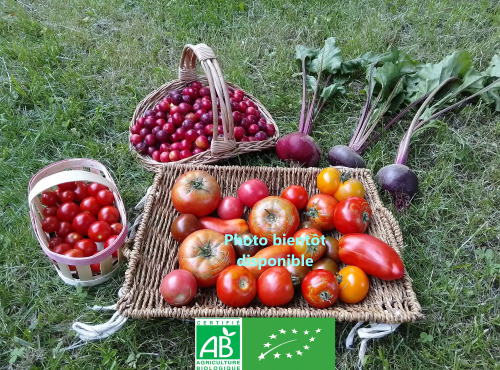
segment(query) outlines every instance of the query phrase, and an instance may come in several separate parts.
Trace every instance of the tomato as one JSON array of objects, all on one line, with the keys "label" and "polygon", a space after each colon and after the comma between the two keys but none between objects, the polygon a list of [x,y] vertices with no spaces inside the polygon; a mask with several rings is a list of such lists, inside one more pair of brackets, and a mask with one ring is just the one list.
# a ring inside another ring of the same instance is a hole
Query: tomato
[{"label": "tomato", "polygon": [[87,235],[89,227],[95,222],[98,220],[91,214],[86,212],[81,212],[75,216],[72,222],[72,224],[73,230],[80,234],[85,235]]},{"label": "tomato", "polygon": [[97,201],[95,197],[87,197],[81,202],[80,207],[81,211],[83,212],[87,212],[97,217],[97,216],[99,212],[102,207]]},{"label": "tomato", "polygon": [[226,244],[224,235],[212,230],[205,229],[196,231],[187,237],[180,246],[178,251],[179,267],[192,273],[200,287],[215,286],[219,274],[228,266],[235,264],[235,251],[230,243]]},{"label": "tomato", "polygon": [[321,227],[313,221],[309,220],[303,220],[299,225],[298,229],[315,229],[319,231],[322,231]]},{"label": "tomato", "polygon": [[353,265],[359,267],[366,273],[384,280],[393,280],[402,278],[404,275],[404,268],[403,263],[397,252],[384,242],[368,234],[363,234],[357,233],[344,235],[339,241],[339,256],[342,262],[347,265]]},{"label": "tomato", "polygon": [[220,188],[215,178],[206,172],[198,169],[193,171],[189,171],[180,176],[172,187],[171,194],[172,202],[175,208],[181,213],[185,213],[192,214],[199,217],[205,216],[213,212],[217,207],[221,198],[221,193]]},{"label": "tomato", "polygon": [[329,271],[320,269],[318,270],[314,270],[307,275],[304,279],[301,286],[303,296],[310,305],[317,308],[324,308],[332,306],[337,300],[339,293],[339,285],[335,275]]},{"label": "tomato", "polygon": [[120,214],[117,208],[113,206],[103,206],[105,207],[101,208],[98,214],[98,220],[107,222],[108,224],[112,224],[116,222],[120,219]]},{"label": "tomato", "polygon": [[365,272],[362,271],[359,267],[353,266],[347,266],[340,270],[338,274],[342,279],[339,286],[340,292],[339,296],[340,300],[346,303],[357,303],[364,299],[368,292],[369,288],[369,280]]},{"label": "tomato", "polygon": [[308,195],[306,190],[304,187],[297,185],[292,185],[283,190],[281,197],[290,201],[294,204],[299,211],[305,208],[307,204],[308,200]]},{"label": "tomato", "polygon": [[300,286],[303,280],[308,273],[311,272],[311,268],[309,266],[300,264],[297,266],[290,265],[286,266],[286,268],[289,272],[291,276],[292,280],[294,286]]},{"label": "tomato", "polygon": [[95,263],[90,265],[91,271],[97,273],[101,273],[101,270],[100,263]]},{"label": "tomato", "polygon": [[73,246],[77,242],[82,239],[83,239],[83,235],[77,232],[72,232],[68,234],[67,234],[64,240],[67,243]]},{"label": "tomato", "polygon": [[60,200],[63,202],[73,202],[76,197],[76,194],[71,190],[66,190],[60,193]]},{"label": "tomato", "polygon": [[243,233],[246,233],[250,230],[246,221],[242,219],[222,220],[218,218],[212,217],[201,217],[200,220],[201,227],[204,229],[210,229],[218,232],[224,234],[231,234],[231,235]]},{"label": "tomato", "polygon": [[62,203],[60,199],[60,194],[61,196],[62,190],[60,188],[56,188],[56,190],[55,188],[53,192],[57,197],[57,205],[60,205]]},{"label": "tomato", "polygon": [[120,223],[116,222],[110,225],[110,226],[112,230],[113,235],[118,235],[122,232],[123,228],[123,225]]},{"label": "tomato", "polygon": [[[104,249],[105,249],[111,246],[115,241],[118,237],[118,235],[113,235],[106,240],[104,244]],[[114,252],[113,251],[112,256],[113,258],[117,258],[118,256],[118,250]]]},{"label": "tomato", "polygon": [[294,293],[294,286],[289,272],[285,267],[277,266],[276,267],[272,267],[263,272],[257,281],[257,295],[259,299],[264,305],[271,306],[281,306],[287,304],[292,300]]},{"label": "tomato", "polygon": [[62,183],[58,185],[58,189],[62,192],[66,191],[67,190],[73,190],[75,188],[76,184],[75,182],[68,182],[66,183]]},{"label": "tomato", "polygon": [[[286,260],[287,258],[291,257],[291,247],[287,244],[283,245],[275,245],[263,248],[254,255],[255,261],[259,261],[261,258],[266,261],[266,262],[272,258],[278,261],[278,259],[282,258]],[[259,278],[263,272],[272,267],[266,264],[260,267],[258,266],[246,265],[249,263],[247,260],[245,265],[252,273],[256,278]]]},{"label": "tomato", "polygon": [[89,239],[82,239],[78,241],[77,241],[73,247],[75,249],[79,250],[83,253],[85,257],[89,257],[97,252],[97,246],[95,242]]},{"label": "tomato", "polygon": [[48,245],[51,250],[56,246],[65,242],[64,239],[58,236],[57,236],[50,238]]},{"label": "tomato", "polygon": [[[363,184],[359,180],[352,178],[346,178],[348,179],[341,178],[342,181],[337,190],[334,196],[338,201],[345,199],[352,196],[355,196],[363,198],[365,195],[365,190]],[[346,176],[350,176],[347,173]]]},{"label": "tomato", "polygon": [[334,226],[341,234],[358,233],[364,233],[367,229],[371,220],[372,212],[371,208],[366,200],[360,197],[348,197],[338,203],[334,213]]},{"label": "tomato", "polygon": [[245,254],[246,257],[253,256],[260,251],[259,245],[253,242],[253,235],[249,233],[243,233],[236,236],[240,239],[236,239],[233,243],[233,247],[236,255],[236,259],[242,258]]},{"label": "tomato", "polygon": [[65,221],[61,221],[63,222],[60,222],[59,226],[56,232],[57,236],[59,236],[63,238],[67,235],[73,231],[72,225],[71,222]]},{"label": "tomato", "polygon": [[46,205],[47,206],[55,206],[59,200],[57,194],[50,190],[45,190],[47,191],[42,192],[41,199],[42,204]]},{"label": "tomato", "polygon": [[103,242],[111,236],[112,232],[111,228],[110,228],[109,224],[103,221],[97,221],[90,225],[90,226],[88,230],[88,235],[90,239],[96,242]]},{"label": "tomato", "polygon": [[229,196],[222,199],[217,208],[217,213],[220,218],[225,220],[238,219],[242,217],[244,211],[242,202],[238,198],[231,196]]},{"label": "tomato", "polygon": [[337,264],[341,262],[339,256],[339,244],[338,240],[332,237],[325,237],[325,244],[326,248],[325,252],[323,256],[332,260],[337,263]]},{"label": "tomato", "polygon": [[[85,256],[81,250],[77,249],[69,249],[63,253],[63,255],[74,258],[80,258],[85,257]],[[71,271],[75,271],[77,267],[70,265],[68,266]]]},{"label": "tomato", "polygon": [[107,187],[101,184],[93,182],[88,185],[88,194],[91,196],[96,197],[99,191],[104,190],[109,190]]},{"label": "tomato", "polygon": [[298,212],[293,203],[285,199],[275,196],[271,196],[260,200],[255,204],[250,213],[249,218],[249,225],[251,233],[259,238],[263,237],[267,239],[269,244],[273,243],[275,234],[279,238],[288,237],[292,236],[297,230],[300,220]]},{"label": "tomato", "polygon": [[333,274],[337,274],[339,270],[337,263],[332,260],[328,258],[322,258],[315,262],[312,267],[312,270],[316,270],[321,269],[329,271],[333,273]]},{"label": "tomato", "polygon": [[177,217],[173,222],[171,228],[171,233],[173,237],[176,241],[181,242],[188,236],[194,232],[201,229],[201,224],[198,218],[191,214],[184,214]]},{"label": "tomato", "polygon": [[293,236],[295,240],[294,244],[291,247],[291,251],[296,257],[300,259],[303,254],[305,262],[309,257],[315,262],[321,258],[325,251],[326,247],[320,238],[324,235],[320,231],[313,229],[303,229],[296,232]]},{"label": "tomato", "polygon": [[96,196],[96,199],[99,204],[103,206],[108,206],[112,205],[115,199],[113,194],[110,190],[106,189],[99,191]]},{"label": "tomato", "polygon": [[55,253],[62,254],[63,254],[67,251],[73,248],[73,246],[67,243],[62,243],[57,245],[51,250]]},{"label": "tomato", "polygon": [[42,213],[44,217],[53,216],[57,216],[57,211],[58,207],[56,206],[48,206],[43,209]]},{"label": "tomato", "polygon": [[76,201],[81,202],[86,198],[88,197],[88,187],[85,183],[81,182],[76,182],[76,185],[74,191],[76,199]]},{"label": "tomato", "polygon": [[169,305],[180,307],[189,304],[196,294],[197,290],[197,282],[193,275],[187,271],[181,269],[177,269],[170,272],[164,277],[160,286],[160,291],[162,296]]},{"label": "tomato", "polygon": [[42,222],[42,229],[47,233],[51,233],[56,232],[59,227],[59,222],[58,218],[53,216],[49,216],[49,217],[44,218]]},{"label": "tomato", "polygon": [[61,221],[65,221],[72,222],[73,218],[79,213],[81,212],[80,208],[76,203],[72,202],[67,202],[65,203],[64,203],[60,206],[59,207],[57,211],[57,218]]},{"label": "tomato", "polygon": [[223,270],[220,274],[217,280],[216,287],[217,295],[222,302],[228,306],[235,307],[242,307],[250,304],[256,295],[257,283],[255,278],[251,272],[246,268],[242,266],[232,265]]},{"label": "tomato", "polygon": [[331,195],[329,196],[334,196],[341,182],[340,180],[341,172],[337,169],[333,167],[329,167],[322,170],[317,177],[317,186],[321,193]]},{"label": "tomato", "polygon": [[241,184],[237,192],[238,197],[244,205],[250,208],[254,206],[258,201],[269,196],[269,191],[267,185],[262,181],[258,179],[251,179]]},{"label": "tomato", "polygon": [[312,221],[319,225],[323,231],[328,231],[333,230],[334,226],[333,219],[333,215],[338,202],[332,196],[325,194],[318,194],[311,197],[308,202],[306,216]]}]

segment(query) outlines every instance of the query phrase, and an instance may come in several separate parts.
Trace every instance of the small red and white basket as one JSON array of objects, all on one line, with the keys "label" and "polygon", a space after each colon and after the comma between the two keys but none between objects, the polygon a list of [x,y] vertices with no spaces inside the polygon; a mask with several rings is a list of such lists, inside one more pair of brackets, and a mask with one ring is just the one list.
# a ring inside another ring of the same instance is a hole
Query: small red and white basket
[{"label": "small red and white basket", "polygon": [[[32,224],[34,231],[43,251],[54,263],[55,268],[62,280],[69,285],[95,286],[106,281],[116,274],[123,258],[120,247],[124,244],[127,237],[127,224],[125,207],[117,188],[108,170],[99,161],[88,159],[69,159],[51,164],[38,172],[30,181],[28,189],[28,199]],[[61,183],[74,182],[96,183],[106,186],[114,195],[114,206],[118,209],[120,216],[120,222],[124,227],[114,241],[106,248],[102,247],[104,243],[97,243],[98,252],[88,257],[75,258],[53,252],[49,247],[49,235],[42,229],[43,213],[44,206],[41,201],[40,196],[43,191],[54,188]],[[96,272],[96,268],[91,269],[91,265],[100,264],[100,272]],[[113,253],[118,256],[113,258]]]}]

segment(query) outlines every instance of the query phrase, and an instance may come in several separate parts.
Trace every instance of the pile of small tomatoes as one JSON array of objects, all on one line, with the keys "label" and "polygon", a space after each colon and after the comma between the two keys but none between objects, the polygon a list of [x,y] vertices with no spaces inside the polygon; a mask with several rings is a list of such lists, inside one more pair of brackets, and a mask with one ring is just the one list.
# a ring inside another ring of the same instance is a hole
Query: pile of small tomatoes
[{"label": "pile of small tomatoes", "polygon": [[[268,186],[259,179],[252,179],[240,184],[236,196],[221,197],[221,189],[215,178],[207,172],[198,170],[186,172],[177,179],[171,191],[171,199],[175,208],[180,214],[172,223],[170,231],[173,238],[180,243],[178,253],[179,269],[172,271],[163,278],[160,291],[167,303],[174,306],[187,305],[195,296],[198,288],[216,287],[218,297],[225,304],[232,307],[242,307],[248,305],[257,297],[262,304],[269,306],[283,306],[293,299],[296,290],[300,290],[303,297],[311,306],[318,308],[330,307],[339,299],[345,303],[354,304],[363,300],[369,291],[369,280],[367,274],[385,280],[402,279],[404,272],[403,264],[398,254],[386,243],[366,233],[372,217],[372,210],[365,198],[365,189],[360,181],[333,167],[321,171],[317,178],[318,194],[310,196],[304,187],[294,184],[284,189],[279,196],[270,196]],[[300,260],[312,259],[312,265],[264,266],[243,265],[235,263],[243,256],[276,261],[294,256]],[[226,242],[225,234],[236,234],[240,237],[236,243]],[[325,234],[337,229],[343,236],[338,240]],[[315,237],[322,238],[323,242],[314,244],[308,241]],[[245,206],[250,209],[248,219],[243,219]],[[339,269],[341,262],[346,266]]]}]

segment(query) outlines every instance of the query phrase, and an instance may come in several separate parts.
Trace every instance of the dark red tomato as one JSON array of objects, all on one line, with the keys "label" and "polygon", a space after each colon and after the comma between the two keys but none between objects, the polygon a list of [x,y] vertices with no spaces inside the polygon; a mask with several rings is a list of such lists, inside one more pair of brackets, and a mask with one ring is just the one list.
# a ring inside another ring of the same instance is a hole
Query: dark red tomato
[{"label": "dark red tomato", "polygon": [[77,242],[82,239],[83,239],[83,235],[77,232],[72,232],[67,235],[66,236],[64,240],[67,243],[73,246]]},{"label": "dark red tomato", "polygon": [[95,197],[98,193],[99,191],[103,190],[107,190],[109,189],[105,186],[101,184],[93,182],[88,185],[88,192],[90,196],[94,196]]},{"label": "dark red tomato", "polygon": [[174,239],[179,242],[183,242],[190,234],[201,229],[201,224],[199,218],[191,214],[182,214],[175,219],[172,223],[171,229],[171,233]]},{"label": "dark red tomato", "polygon": [[59,236],[63,238],[73,231],[72,223],[67,221],[64,221],[60,222],[59,226],[56,232],[57,236]]},{"label": "dark red tomato", "polygon": [[120,223],[116,222],[110,225],[110,226],[112,230],[113,235],[118,235],[122,232],[123,228],[123,225]]},{"label": "dark red tomato", "polygon": [[41,201],[44,205],[48,206],[52,206],[56,205],[59,200],[58,196],[54,192],[50,190],[43,191],[41,197]]},{"label": "dark red tomato", "polygon": [[57,197],[57,205],[60,205],[62,203],[60,199],[60,195],[62,192],[60,188],[56,188],[53,192]]},{"label": "dark red tomato", "polygon": [[243,183],[239,188],[237,193],[239,198],[244,205],[250,208],[256,203],[260,200],[269,196],[269,191],[267,185],[262,181],[258,179],[252,179]]},{"label": "dark red tomato", "polygon": [[89,257],[97,252],[97,246],[95,242],[91,240],[87,239],[82,239],[75,243],[75,244],[73,248],[82,251],[85,257]]},{"label": "dark red tomato", "polygon": [[172,271],[165,276],[160,286],[160,291],[162,296],[168,304],[179,307],[187,305],[195,297],[197,290],[197,283],[195,277],[186,270],[178,269]]},{"label": "dark red tomato", "polygon": [[308,195],[306,190],[304,187],[297,185],[292,185],[283,190],[281,197],[290,201],[296,206],[299,211],[305,208],[307,204],[308,200]]},{"label": "dark red tomato", "polygon": [[52,249],[59,244],[61,244],[65,242],[64,239],[58,236],[57,236],[50,238],[48,245],[50,249]]},{"label": "dark red tomato", "polygon": [[73,248],[73,246],[69,244],[65,243],[63,243],[56,245],[52,250],[54,253],[63,254],[67,251]]},{"label": "dark red tomato", "polygon": [[58,190],[59,188],[61,192],[63,192],[67,190],[73,190],[75,188],[76,184],[75,182],[66,182],[68,183],[63,183],[58,185]]},{"label": "dark red tomato", "polygon": [[98,216],[98,220],[107,222],[108,224],[112,224],[116,222],[120,219],[120,215],[118,210],[116,207],[112,206],[105,206],[99,211]]},{"label": "dark red tomato", "polygon": [[[112,236],[106,240],[104,244],[104,248],[106,248],[110,247],[113,243],[118,237],[117,235],[114,235]],[[116,251],[112,253],[112,257],[117,258],[118,256],[118,251]]]},{"label": "dark red tomato", "polygon": [[81,211],[83,212],[87,212],[97,217],[97,216],[99,212],[102,207],[97,201],[98,200],[94,197],[87,197],[81,202],[80,207]]},{"label": "dark red tomato", "polygon": [[303,296],[310,305],[317,308],[324,308],[332,306],[336,301],[339,295],[339,285],[335,275],[331,272],[326,270],[318,269],[310,272],[304,279],[301,286]]},{"label": "dark red tomato", "polygon": [[60,200],[63,202],[73,202],[76,197],[76,194],[71,190],[66,190],[60,193]]},{"label": "dark red tomato", "polygon": [[287,304],[293,298],[294,290],[292,279],[288,270],[285,267],[277,266],[276,267],[272,267],[264,271],[257,280],[257,294],[259,299],[264,305],[271,306],[281,306]]},{"label": "dark red tomato", "polygon": [[109,238],[111,236],[112,232],[111,228],[110,228],[109,224],[103,221],[96,221],[89,227],[88,231],[88,235],[90,239],[96,242],[103,242]]},{"label": "dark red tomato", "polygon": [[83,235],[87,235],[89,227],[95,222],[98,220],[91,214],[86,212],[81,212],[75,216],[72,222],[73,230]]},{"label": "dark red tomato", "polygon": [[[74,258],[80,258],[85,257],[85,256],[81,250],[77,249],[69,249],[63,253],[63,255]],[[75,271],[77,267],[70,265],[68,266],[71,271]]]},{"label": "dark red tomato", "polygon": [[42,213],[44,217],[53,216],[57,216],[57,211],[58,207],[56,206],[48,206],[43,209]]},{"label": "dark red tomato", "polygon": [[81,212],[80,208],[76,203],[72,202],[68,202],[64,203],[60,206],[59,207],[57,211],[57,218],[61,221],[65,221],[72,222],[74,217]]},{"label": "dark red tomato", "polygon": [[86,198],[88,197],[88,187],[85,183],[81,182],[77,182],[74,191],[76,197],[76,201],[81,202]]},{"label": "dark red tomato", "polygon": [[256,294],[256,280],[252,273],[244,266],[232,265],[223,270],[218,277],[216,286],[217,294],[220,300],[225,304],[232,307],[242,307],[251,303]]},{"label": "dark red tomato", "polygon": [[103,206],[112,205],[115,199],[113,193],[107,189],[106,189],[98,192],[96,196],[97,202]]},{"label": "dark red tomato", "polygon": [[364,198],[358,197],[348,197],[337,204],[334,213],[334,226],[341,234],[358,233],[364,233],[368,227],[372,216],[372,210],[368,203]]},{"label": "dark red tomato", "polygon": [[357,233],[345,235],[339,240],[339,256],[341,261],[347,265],[353,265],[359,267],[366,273],[384,280],[393,280],[402,278],[404,275],[404,266],[402,261],[397,252],[387,244],[380,240],[368,234]]},{"label": "dark red tomato", "polygon": [[217,213],[220,218],[226,220],[237,219],[242,217],[243,213],[243,205],[241,201],[237,198],[232,196],[229,196],[222,199],[219,204],[217,208]]},{"label": "dark red tomato", "polygon": [[42,229],[47,233],[51,233],[56,232],[59,226],[59,222],[58,218],[53,216],[50,216],[43,219],[42,224]]}]

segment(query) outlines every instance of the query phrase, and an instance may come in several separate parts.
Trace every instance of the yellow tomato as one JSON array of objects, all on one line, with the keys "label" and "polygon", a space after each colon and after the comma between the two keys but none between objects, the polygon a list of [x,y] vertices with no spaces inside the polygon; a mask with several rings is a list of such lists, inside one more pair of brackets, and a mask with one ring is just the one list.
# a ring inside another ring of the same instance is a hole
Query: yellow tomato
[{"label": "yellow tomato", "polygon": [[322,170],[319,174],[317,178],[317,186],[321,193],[327,194],[333,196],[334,196],[341,182],[340,179],[341,172],[337,169],[333,167],[329,167]]},{"label": "yellow tomato", "polygon": [[355,266],[347,266],[340,270],[338,274],[342,280],[339,285],[340,292],[339,297],[343,302],[352,304],[357,303],[364,299],[368,292],[369,288],[369,280],[365,272],[359,268]]},{"label": "yellow tomato", "polygon": [[336,191],[334,195],[335,199],[339,201],[343,200],[349,197],[354,196],[364,198],[365,194],[365,190],[363,184],[357,179],[350,178],[345,181],[341,182]]}]

